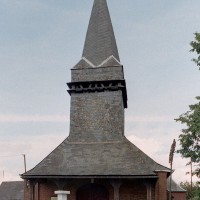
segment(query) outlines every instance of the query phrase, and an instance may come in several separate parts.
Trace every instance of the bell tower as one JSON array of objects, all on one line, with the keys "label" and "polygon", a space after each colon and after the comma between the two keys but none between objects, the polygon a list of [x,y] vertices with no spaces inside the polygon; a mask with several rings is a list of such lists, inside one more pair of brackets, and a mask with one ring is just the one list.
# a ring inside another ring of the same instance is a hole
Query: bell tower
[{"label": "bell tower", "polygon": [[123,138],[124,134],[124,109],[127,108],[127,101],[126,84],[124,78],[123,67],[120,62],[119,56],[111,20],[106,0],[95,0],[92,11],[88,28],[81,60],[71,69],[71,82],[68,83],[69,89],[68,91],[71,96],[70,125],[70,134],[68,139],[71,141],[84,142],[96,142],[117,141]]}]

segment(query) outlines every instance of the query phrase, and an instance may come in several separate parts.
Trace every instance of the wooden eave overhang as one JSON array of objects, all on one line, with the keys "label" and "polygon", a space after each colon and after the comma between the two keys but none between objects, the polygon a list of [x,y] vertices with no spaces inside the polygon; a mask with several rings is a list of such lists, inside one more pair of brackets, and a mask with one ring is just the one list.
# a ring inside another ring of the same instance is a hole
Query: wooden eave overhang
[{"label": "wooden eave overhang", "polygon": [[108,175],[104,176],[98,175],[86,175],[88,176],[74,175],[69,176],[61,175],[31,175],[25,176],[27,175],[21,175],[21,178],[26,179],[89,179],[93,178],[97,179],[156,179],[159,177],[156,175],[120,175]]},{"label": "wooden eave overhang", "polygon": [[111,80],[93,81],[89,81],[71,82],[67,83],[67,84],[69,88],[68,92],[71,96],[72,93],[79,93],[90,92],[94,92],[98,91],[99,92],[103,92],[107,90],[108,91],[114,91],[121,90],[122,92],[124,107],[125,108],[127,108],[127,96],[126,83],[125,79],[121,80]]}]

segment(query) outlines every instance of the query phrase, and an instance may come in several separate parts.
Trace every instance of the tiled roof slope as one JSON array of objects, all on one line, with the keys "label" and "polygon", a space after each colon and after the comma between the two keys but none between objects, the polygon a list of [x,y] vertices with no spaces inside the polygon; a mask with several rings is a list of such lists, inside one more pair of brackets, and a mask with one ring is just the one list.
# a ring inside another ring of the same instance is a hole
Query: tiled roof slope
[{"label": "tiled roof slope", "polygon": [[113,56],[119,61],[120,61],[117,47],[113,29],[109,12],[106,0],[94,0],[93,8],[92,11],[89,24],[87,33],[84,47],[82,56],[89,60],[92,63],[96,66],[100,65],[101,63],[111,56]]},{"label": "tiled roof slope", "polygon": [[[186,190],[185,190],[181,187],[173,180],[172,180],[171,184],[171,188],[172,192],[186,192]],[[167,181],[167,190],[170,191],[170,176]]]},{"label": "tiled roof slope", "polygon": [[21,176],[24,178],[28,178],[34,176],[91,176],[89,175],[96,176],[94,175],[101,176],[155,176],[154,171],[169,171],[169,169],[165,167],[160,165],[154,161],[124,137],[125,138],[119,141],[105,142],[71,142],[67,139],[61,144],[51,153],[34,168]]},{"label": "tiled roof slope", "polygon": [[0,186],[0,199],[3,200],[23,200],[24,198],[24,182],[22,181],[15,181],[11,182],[2,182],[2,184]]}]

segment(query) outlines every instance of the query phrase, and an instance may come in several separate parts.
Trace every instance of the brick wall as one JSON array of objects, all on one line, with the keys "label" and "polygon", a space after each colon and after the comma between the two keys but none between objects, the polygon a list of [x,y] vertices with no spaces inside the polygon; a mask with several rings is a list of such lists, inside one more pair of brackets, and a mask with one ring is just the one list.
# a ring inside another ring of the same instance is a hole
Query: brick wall
[{"label": "brick wall", "polygon": [[[38,200],[50,200],[50,198],[54,196],[56,197],[56,195],[54,193],[57,189],[56,185],[52,183],[48,183],[44,184],[46,183],[41,183],[39,189],[39,198]],[[34,200],[37,200],[36,197]]]},{"label": "brick wall", "polygon": [[175,198],[172,200],[186,200],[186,192],[172,192],[172,196]]},{"label": "brick wall", "polygon": [[29,188],[28,190],[26,179],[24,182],[24,200],[29,200],[30,199],[29,192]]},{"label": "brick wall", "polygon": [[[143,180],[132,180],[134,181],[129,181],[122,183],[119,190],[119,194],[120,200],[147,200],[147,191],[146,182]],[[58,189],[56,185],[52,181],[49,181],[45,182],[41,182],[38,187],[37,183],[36,182],[33,192],[34,190],[34,199],[32,200],[50,200],[51,197],[55,197],[57,196],[53,193]],[[70,191],[70,195],[68,195],[68,200],[76,200],[76,193],[79,188],[87,184],[91,183],[91,179],[87,179],[83,180],[79,179],[80,180],[72,180],[67,183],[67,187],[66,185],[63,190]],[[114,200],[114,190],[112,185],[111,184],[109,179],[95,179],[94,183],[99,184],[105,187],[107,190],[109,194],[109,200]],[[25,188],[25,199],[23,200],[30,200],[30,198],[29,194],[30,190],[26,186]],[[150,200],[155,200],[155,195],[154,190],[155,192],[155,185],[153,181],[152,184],[152,199]],[[39,199],[37,199],[37,190],[39,193]],[[175,199],[178,200],[184,200],[182,199]]]},{"label": "brick wall", "polygon": [[142,184],[141,183],[135,184],[134,185],[130,183],[129,184],[125,184],[121,186],[120,191],[120,200],[146,200],[147,198],[147,192],[146,187]]},{"label": "brick wall", "polygon": [[158,177],[159,177],[156,184],[156,200],[167,200],[167,172],[164,172],[160,171],[162,172],[157,172]]}]

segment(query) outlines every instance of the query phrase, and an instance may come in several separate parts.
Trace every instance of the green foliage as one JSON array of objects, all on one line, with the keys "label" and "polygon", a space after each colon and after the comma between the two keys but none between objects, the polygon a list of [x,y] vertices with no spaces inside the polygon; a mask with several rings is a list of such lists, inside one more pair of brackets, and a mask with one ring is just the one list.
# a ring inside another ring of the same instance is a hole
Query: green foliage
[{"label": "green foliage", "polygon": [[193,183],[192,189],[192,193],[191,191],[191,187],[190,183],[186,181],[187,182],[181,182],[180,185],[182,188],[186,190],[187,194],[187,200],[190,200],[192,196],[192,198],[194,200],[200,200],[200,185],[197,183]]},{"label": "green foliage", "polygon": [[[189,111],[179,116],[179,118],[174,120],[182,123],[182,124],[186,125],[186,129],[182,129],[182,134],[180,134],[179,139],[181,147],[177,152],[181,154],[183,158],[190,158],[191,162],[195,164],[195,171],[192,173],[200,177],[200,96],[196,97],[196,98],[198,102],[195,104],[189,106]],[[198,56],[197,58],[192,59],[200,69],[200,33],[195,32],[197,33],[194,33],[195,37],[195,40],[190,43],[191,47],[192,47],[191,52],[195,52]]]},{"label": "green foliage", "polygon": [[196,97],[196,98],[198,101],[197,103],[189,106],[190,110],[187,112],[179,116],[179,118],[174,120],[186,125],[186,129],[182,129],[182,134],[179,135],[179,139],[181,147],[177,152],[181,154],[183,158],[190,158],[193,163],[195,164],[196,168],[194,172],[199,178],[200,176],[200,97]]},{"label": "green foliage", "polygon": [[193,59],[192,60],[196,63],[199,68],[200,71],[200,33],[194,33],[195,37],[195,41],[192,41],[190,44],[192,48],[190,51],[192,52],[196,52],[198,55],[198,57]]}]

